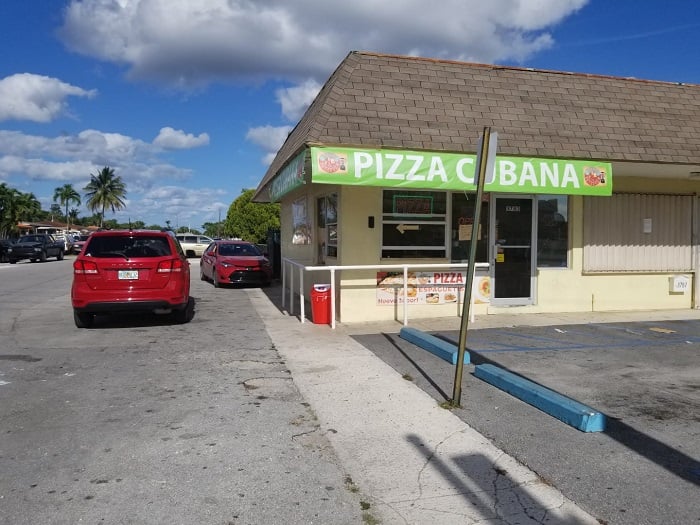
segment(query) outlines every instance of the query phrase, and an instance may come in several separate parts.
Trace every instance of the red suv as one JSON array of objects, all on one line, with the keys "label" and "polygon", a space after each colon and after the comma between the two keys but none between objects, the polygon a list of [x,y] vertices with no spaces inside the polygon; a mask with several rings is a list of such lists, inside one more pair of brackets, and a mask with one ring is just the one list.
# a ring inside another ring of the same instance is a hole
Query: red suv
[{"label": "red suv", "polygon": [[91,235],[73,264],[74,272],[71,294],[75,325],[79,328],[90,328],[96,315],[145,311],[161,314],[171,314],[176,323],[188,323],[194,315],[194,301],[190,296],[190,265],[177,240],[171,232],[163,231],[108,230],[95,232]]}]

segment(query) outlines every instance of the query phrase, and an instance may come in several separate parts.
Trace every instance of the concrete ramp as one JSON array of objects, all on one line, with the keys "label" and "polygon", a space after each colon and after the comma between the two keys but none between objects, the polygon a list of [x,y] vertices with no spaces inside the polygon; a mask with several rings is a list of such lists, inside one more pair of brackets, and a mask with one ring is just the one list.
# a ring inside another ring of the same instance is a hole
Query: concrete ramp
[{"label": "concrete ramp", "polygon": [[[417,329],[409,327],[402,327],[399,333],[400,337],[414,344],[455,365],[457,364],[458,356],[458,350],[457,346],[432,335]],[[469,353],[465,351],[463,364],[470,364],[470,357]]]},{"label": "concrete ramp", "polygon": [[554,417],[584,432],[599,432],[605,429],[605,415],[577,401],[513,373],[491,364],[480,364],[475,367],[474,375],[479,378],[503,390]]}]

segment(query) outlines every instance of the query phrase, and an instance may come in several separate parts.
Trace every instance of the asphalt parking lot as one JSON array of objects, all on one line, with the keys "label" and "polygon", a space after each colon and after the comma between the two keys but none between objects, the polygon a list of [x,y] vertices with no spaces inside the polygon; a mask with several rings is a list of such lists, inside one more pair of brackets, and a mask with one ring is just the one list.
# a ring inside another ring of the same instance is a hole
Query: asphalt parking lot
[{"label": "asphalt parking lot", "polygon": [[[454,410],[455,414],[506,452],[517,458],[605,524],[681,524],[700,523],[700,350],[700,320],[692,320],[622,323],[599,323],[547,326],[523,326],[469,330],[466,343],[473,364],[465,365],[460,408]],[[598,433],[583,433],[473,376],[474,364],[493,363],[597,409],[606,415],[606,431]],[[397,332],[355,335],[355,339],[439,402],[452,398],[455,369],[451,364],[400,338]],[[459,331],[447,330],[429,333],[457,344]]]}]

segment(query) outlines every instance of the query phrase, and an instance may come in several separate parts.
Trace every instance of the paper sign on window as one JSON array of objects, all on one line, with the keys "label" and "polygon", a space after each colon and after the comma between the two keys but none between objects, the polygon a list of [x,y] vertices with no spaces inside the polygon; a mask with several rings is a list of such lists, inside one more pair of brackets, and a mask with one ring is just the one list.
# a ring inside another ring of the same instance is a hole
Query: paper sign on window
[{"label": "paper sign on window", "polygon": [[[458,230],[458,241],[469,241],[472,239],[473,231],[473,224],[460,224]],[[477,240],[481,240],[481,225],[479,225],[478,230],[477,236]]]}]

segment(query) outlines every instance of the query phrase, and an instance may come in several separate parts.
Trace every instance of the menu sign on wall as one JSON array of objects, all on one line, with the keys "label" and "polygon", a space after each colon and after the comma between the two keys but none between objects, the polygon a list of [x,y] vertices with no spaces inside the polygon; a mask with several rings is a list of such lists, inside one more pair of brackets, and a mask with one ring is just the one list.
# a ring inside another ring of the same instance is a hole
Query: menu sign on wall
[{"label": "menu sign on wall", "polygon": [[[430,272],[408,272],[408,279],[406,287],[406,304],[420,304],[433,305],[450,303],[463,302],[465,293],[466,273],[458,271]],[[388,305],[403,304],[404,300],[403,272],[377,272],[376,280],[377,284],[376,305]],[[490,302],[490,277],[477,271],[473,287],[473,303],[486,303]]]},{"label": "menu sign on wall", "polygon": [[[420,304],[433,305],[450,303],[463,302],[466,279],[466,273],[458,271],[446,271],[442,272],[409,272],[406,288],[406,303],[411,304]],[[388,305],[403,304],[404,298],[403,272],[377,272],[377,282],[376,305]],[[475,302],[489,302],[489,276],[479,276],[475,288]]]}]

